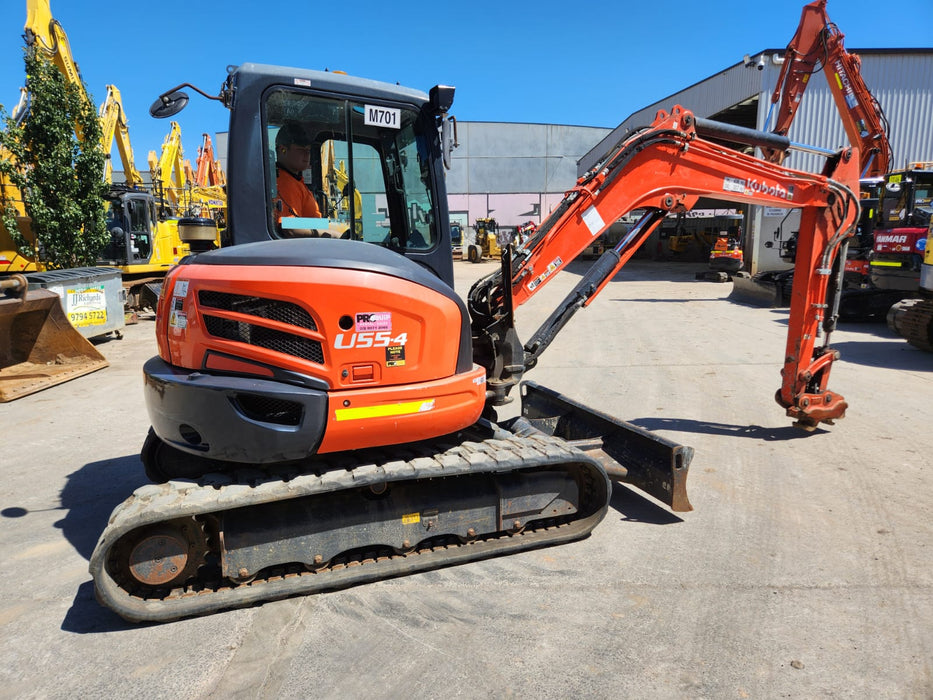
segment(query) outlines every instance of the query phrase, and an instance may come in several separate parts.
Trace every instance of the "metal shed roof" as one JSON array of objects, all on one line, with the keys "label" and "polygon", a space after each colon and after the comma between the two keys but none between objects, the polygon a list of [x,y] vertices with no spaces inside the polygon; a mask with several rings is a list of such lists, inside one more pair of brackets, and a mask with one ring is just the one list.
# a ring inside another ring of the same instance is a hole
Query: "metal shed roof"
[{"label": "metal shed roof", "polygon": [[[933,160],[933,59],[933,49],[855,49],[848,51],[861,57],[863,78],[887,116],[895,167],[901,167],[909,161]],[[731,122],[728,112],[743,104],[747,107],[758,104],[754,123],[743,125],[767,131],[771,95],[778,78],[784,49],[767,49],[708,78],[634,112],[578,161],[577,174],[581,175],[600,161],[608,149],[634,129],[650,124],[659,110],[669,111],[676,103],[704,118],[718,118]],[[832,149],[846,145],[846,136],[826,81],[817,79],[809,86],[789,135],[792,141]],[[801,153],[792,153],[785,162],[792,167],[805,170],[819,170],[822,165],[820,157]],[[765,58],[762,70],[756,69],[760,57]]]}]

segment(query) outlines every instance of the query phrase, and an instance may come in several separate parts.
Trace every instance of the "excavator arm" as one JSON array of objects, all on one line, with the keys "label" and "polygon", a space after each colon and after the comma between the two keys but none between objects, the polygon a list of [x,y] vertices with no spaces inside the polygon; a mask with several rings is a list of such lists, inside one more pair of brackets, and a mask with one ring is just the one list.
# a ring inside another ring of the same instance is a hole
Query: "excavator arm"
[{"label": "excavator arm", "polygon": [[[782,385],[777,398],[801,427],[810,428],[843,416],[846,406],[842,397],[826,390],[830,367],[837,354],[829,349],[828,339],[835,323],[844,254],[840,256],[858,218],[858,150],[848,148],[830,159],[822,175],[793,170],[716,143],[714,139],[785,150],[791,146],[785,137],[703,120],[678,106],[669,113],[660,111],[652,125],[621,142],[600,164],[584,175],[528,241],[503,256],[502,269],[475,283],[468,298],[473,321],[474,357],[487,368],[487,385],[492,405],[508,402],[508,394],[577,309],[587,306],[642,244],[667,214],[689,211],[700,197],[803,209]],[[645,212],[640,221],[614,248],[603,255],[527,344],[521,345],[514,330],[513,310],[529,300],[617,219],[636,210]]]},{"label": "excavator arm", "polygon": [[183,194],[187,181],[185,175],[183,152],[181,141],[181,129],[177,122],[171,121],[170,130],[163,142],[161,154],[150,151],[148,157],[152,182],[159,192],[161,197],[170,209],[177,212],[181,207]]},{"label": "excavator arm", "polygon": [[[887,173],[893,156],[887,136],[887,121],[879,104],[867,87],[861,75],[859,57],[847,52],[843,44],[844,36],[826,14],[826,0],[815,0],[804,7],[798,29],[786,49],[781,71],[771,99],[773,105],[779,104],[774,133],[786,136],[795,117],[805,90],[812,75],[821,69],[825,75],[850,143],[860,149],[860,177],[875,177]],[[780,163],[787,152],[772,148],[764,150],[766,160]]]},{"label": "excavator arm", "polygon": [[122,103],[120,91],[113,85],[107,85],[107,96],[100,108],[99,113],[102,129],[102,148],[107,157],[105,165],[104,182],[112,183],[113,164],[110,156],[114,139],[116,139],[126,183],[130,187],[138,187],[143,184],[142,176],[136,167],[131,143],[129,137],[129,129]]},{"label": "excavator arm", "polygon": [[225,176],[219,162],[216,158],[210,134],[204,133],[202,137],[202,144],[198,150],[194,180],[196,187],[221,187],[225,184]]},{"label": "excavator arm", "polygon": [[[69,83],[82,86],[83,82],[66,34],[60,23],[52,15],[49,0],[27,0],[27,18],[24,30],[25,38],[27,45],[35,47],[47,56],[59,70]],[[89,99],[85,92],[85,98]]]}]

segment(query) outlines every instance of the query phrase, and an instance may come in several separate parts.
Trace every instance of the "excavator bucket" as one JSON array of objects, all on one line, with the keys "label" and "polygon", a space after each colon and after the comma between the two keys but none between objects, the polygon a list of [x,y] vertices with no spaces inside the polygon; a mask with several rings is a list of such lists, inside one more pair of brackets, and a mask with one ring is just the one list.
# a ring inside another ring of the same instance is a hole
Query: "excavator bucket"
[{"label": "excavator bucket", "polygon": [[770,272],[759,273],[753,276],[743,272],[735,273],[732,278],[733,289],[728,298],[732,301],[743,304],[768,308],[775,308],[789,305],[789,288],[793,278],[787,278],[785,270],[780,273]]},{"label": "excavator bucket", "polygon": [[68,320],[64,313],[59,296],[53,292],[42,289],[26,292],[27,283],[20,275],[0,283],[0,289],[18,290],[18,296],[0,296],[0,402],[8,402],[106,367],[110,364],[103,356]]},{"label": "excavator bucket", "polygon": [[635,425],[589,408],[559,393],[530,381],[523,381],[522,386],[522,417],[536,430],[561,438],[599,461],[611,479],[630,484],[658,499],[677,513],[693,510],[686,492],[688,469],[694,453],[693,448],[678,444]]}]

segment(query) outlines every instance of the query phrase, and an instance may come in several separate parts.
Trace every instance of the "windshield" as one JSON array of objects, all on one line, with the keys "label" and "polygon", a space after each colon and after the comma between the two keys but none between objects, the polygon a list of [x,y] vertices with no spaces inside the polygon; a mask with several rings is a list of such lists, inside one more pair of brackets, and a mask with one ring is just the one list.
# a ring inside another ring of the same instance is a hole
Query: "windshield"
[{"label": "windshield", "polygon": [[361,240],[401,250],[427,250],[435,246],[439,238],[432,195],[430,162],[426,145],[418,127],[418,111],[313,95],[292,90],[278,89],[267,94],[263,110],[266,144],[268,181],[267,202],[270,227],[276,237],[323,236]]},{"label": "windshield", "polygon": [[885,224],[892,225],[903,225],[909,222],[911,214],[919,207],[929,207],[933,198],[933,182],[929,173],[921,172],[916,172],[907,177],[900,174],[889,175],[887,185],[883,191],[882,214]]}]

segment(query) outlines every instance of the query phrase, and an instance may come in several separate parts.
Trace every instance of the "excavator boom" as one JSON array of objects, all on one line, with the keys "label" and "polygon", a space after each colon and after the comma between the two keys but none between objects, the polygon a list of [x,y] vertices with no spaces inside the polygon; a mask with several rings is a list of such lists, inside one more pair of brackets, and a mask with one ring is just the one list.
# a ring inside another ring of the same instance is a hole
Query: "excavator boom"
[{"label": "excavator boom", "polygon": [[44,53],[54,64],[64,76],[67,82],[79,85],[83,84],[79,68],[75,60],[66,34],[60,23],[53,18],[49,0],[27,0],[27,18],[24,30],[27,45],[33,46]]},{"label": "excavator boom", "polygon": [[[844,36],[830,20],[826,11],[826,0],[815,0],[804,7],[798,29],[786,49],[781,71],[771,101],[778,106],[774,133],[786,136],[800,106],[801,100],[813,74],[821,70],[825,76],[850,143],[860,150],[860,177],[876,177],[888,172],[892,159],[891,149],[887,136],[887,121],[881,108],[862,78],[858,56],[848,53],[843,44]],[[786,151],[771,148],[764,151],[768,160],[780,162]]]},{"label": "excavator boom", "polygon": [[[857,150],[845,149],[829,161],[823,176],[790,169],[715,143],[714,138],[756,146],[790,147],[783,137],[704,120],[677,106],[669,113],[659,112],[652,126],[628,138],[582,178],[527,242],[517,247],[506,271],[496,272],[473,286],[469,297],[479,358],[492,374],[487,380],[500,403],[505,403],[508,392],[536,362],[539,355],[576,310],[587,305],[640,246],[667,214],[689,211],[701,196],[741,203],[803,209],[795,279],[801,280],[794,291],[782,385],[778,400],[803,428],[844,416],[845,401],[825,388],[834,354],[828,347],[828,335],[834,326],[843,248],[859,216]],[[646,212],[641,221],[613,250],[608,251],[532,339],[520,349],[511,327],[511,311],[526,302],[620,217],[637,210]],[[826,336],[825,342],[817,347],[817,339]]]},{"label": "excavator boom", "polygon": [[132,147],[129,136],[129,127],[122,103],[120,91],[113,85],[107,85],[107,95],[99,110],[99,116],[102,128],[102,147],[107,158],[105,166],[104,181],[108,183],[112,182],[113,163],[110,157],[113,143],[116,138],[118,150],[124,174],[126,186],[132,188],[140,187],[143,183],[143,179],[135,164]]}]

